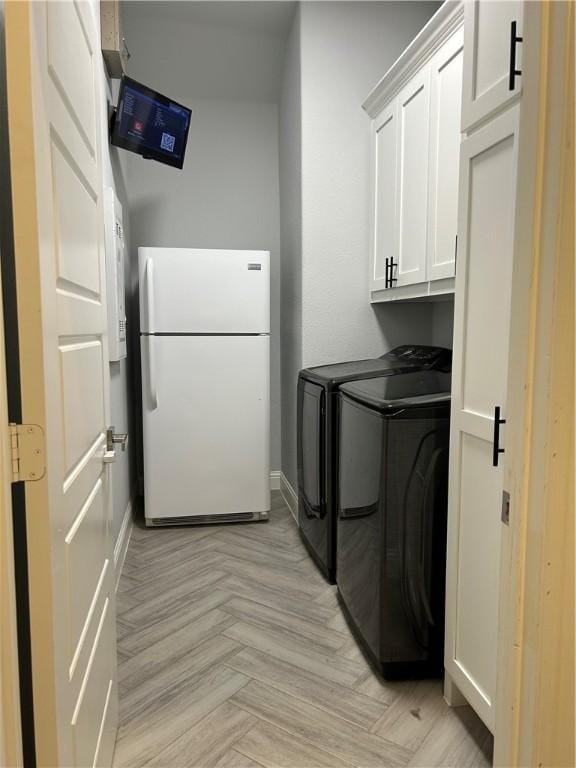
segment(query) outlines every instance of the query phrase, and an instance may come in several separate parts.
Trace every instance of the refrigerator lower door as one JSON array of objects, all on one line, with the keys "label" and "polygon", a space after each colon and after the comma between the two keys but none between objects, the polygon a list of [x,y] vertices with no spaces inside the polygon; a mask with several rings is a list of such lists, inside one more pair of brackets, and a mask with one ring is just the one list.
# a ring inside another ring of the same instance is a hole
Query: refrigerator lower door
[{"label": "refrigerator lower door", "polygon": [[263,519],[270,508],[269,461],[269,336],[142,336],[142,358],[145,514],[148,524],[163,524],[193,522],[216,522],[220,519]]}]

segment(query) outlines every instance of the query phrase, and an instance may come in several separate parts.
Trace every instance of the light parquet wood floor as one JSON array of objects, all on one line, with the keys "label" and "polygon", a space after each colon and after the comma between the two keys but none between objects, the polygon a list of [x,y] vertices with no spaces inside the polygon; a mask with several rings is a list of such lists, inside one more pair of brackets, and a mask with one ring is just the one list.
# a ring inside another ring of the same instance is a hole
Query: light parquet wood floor
[{"label": "light parquet wood floor", "polygon": [[451,711],[443,702],[440,681],[388,683],[379,679],[363,658],[340,612],[334,587],[327,585],[304,549],[294,522],[279,493],[274,493],[270,523],[159,529],[134,528],[117,596],[120,724],[113,765],[120,767],[155,766],[165,768],[431,768],[438,765],[465,768],[490,765],[491,736],[469,707]]}]

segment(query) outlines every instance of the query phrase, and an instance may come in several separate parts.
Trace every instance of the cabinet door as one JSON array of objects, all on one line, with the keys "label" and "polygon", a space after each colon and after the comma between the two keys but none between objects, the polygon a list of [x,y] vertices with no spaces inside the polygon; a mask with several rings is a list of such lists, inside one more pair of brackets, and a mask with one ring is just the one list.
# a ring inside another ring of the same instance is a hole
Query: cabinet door
[{"label": "cabinet door", "polygon": [[517,35],[522,37],[523,15],[523,2],[519,0],[501,0],[490,2],[486,0],[469,0],[465,5],[464,69],[462,111],[462,131],[467,131],[486,117],[494,113],[520,94],[522,77],[518,75],[511,79],[512,57],[515,56],[515,69],[521,70],[522,52],[522,43],[512,40],[512,24],[516,22]]},{"label": "cabinet door", "polygon": [[424,282],[426,277],[427,204],[429,137],[429,67],[425,67],[413,77],[398,97],[398,133],[399,213],[398,217],[399,229],[398,249],[394,274],[397,286],[407,285]]},{"label": "cabinet door", "polygon": [[397,165],[397,102],[395,101],[382,111],[373,124],[373,191],[373,209],[372,213],[373,233],[371,289],[378,290],[388,287],[386,277],[386,260],[397,259],[398,226],[397,193],[398,188]]},{"label": "cabinet door", "polygon": [[430,65],[430,151],[428,217],[428,263],[427,280],[433,280],[454,277],[456,247],[459,177],[459,159],[461,138],[460,127],[463,45],[464,32],[461,27],[434,56]]},{"label": "cabinet door", "polygon": [[[496,676],[502,481],[502,466],[493,467],[493,450],[495,406],[500,406],[505,419],[517,160],[518,105],[476,132],[461,144],[459,226],[459,262],[456,280],[454,353],[450,453],[449,524],[447,574],[447,614],[445,660],[446,671],[489,728],[493,730]],[[506,430],[504,425],[499,443],[505,446]]]}]

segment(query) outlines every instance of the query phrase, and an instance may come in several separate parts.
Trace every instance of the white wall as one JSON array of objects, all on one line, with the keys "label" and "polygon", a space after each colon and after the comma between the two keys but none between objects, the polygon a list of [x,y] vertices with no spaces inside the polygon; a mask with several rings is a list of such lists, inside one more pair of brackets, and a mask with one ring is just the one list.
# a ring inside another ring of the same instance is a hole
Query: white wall
[{"label": "white wall", "polygon": [[369,120],[360,105],[375,84],[435,11],[437,4],[410,2],[310,2],[303,4],[301,13],[303,197],[303,363],[307,365],[378,354],[398,341],[423,341],[430,307],[417,304],[374,309],[369,305],[367,284],[369,249]]},{"label": "white wall", "polygon": [[300,28],[299,9],[297,9],[287,45],[280,105],[280,145],[279,149],[280,169],[281,251],[281,366],[282,388],[282,470],[296,490],[296,385],[297,375],[302,366],[302,177],[301,154],[301,83],[300,60]]},{"label": "white wall", "polygon": [[[185,3],[164,18],[149,19],[148,3],[128,3],[125,26],[131,52],[130,75],[190,106],[193,111],[184,170],[180,171],[133,155],[128,156],[128,185],[131,213],[131,235],[133,259],[138,245],[185,247],[266,249],[271,251],[271,465],[274,471],[280,467],[280,247],[278,148],[278,105],[268,98],[280,68],[284,44],[281,40],[240,30],[193,24],[186,16]],[[265,80],[261,71],[272,67]],[[230,80],[238,85],[236,91],[230,89]],[[143,14],[135,11],[145,5]],[[258,72],[258,83],[252,82]]]}]

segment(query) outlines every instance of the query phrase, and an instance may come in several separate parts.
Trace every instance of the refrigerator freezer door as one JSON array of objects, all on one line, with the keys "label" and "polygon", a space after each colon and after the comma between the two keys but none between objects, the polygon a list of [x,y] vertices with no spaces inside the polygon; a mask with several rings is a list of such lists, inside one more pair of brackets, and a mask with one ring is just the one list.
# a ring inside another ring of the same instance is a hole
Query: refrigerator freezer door
[{"label": "refrigerator freezer door", "polygon": [[249,251],[155,248],[139,248],[140,308],[140,330],[144,333],[219,333],[230,334],[269,333],[270,297],[269,253],[265,251]]},{"label": "refrigerator freezer door", "polygon": [[[143,427],[144,431],[145,513],[147,519],[160,520],[170,518],[261,512],[270,510],[269,469],[269,336],[142,336]],[[154,361],[154,380],[151,387],[149,372],[150,350]]]}]

